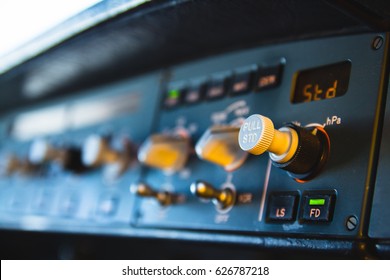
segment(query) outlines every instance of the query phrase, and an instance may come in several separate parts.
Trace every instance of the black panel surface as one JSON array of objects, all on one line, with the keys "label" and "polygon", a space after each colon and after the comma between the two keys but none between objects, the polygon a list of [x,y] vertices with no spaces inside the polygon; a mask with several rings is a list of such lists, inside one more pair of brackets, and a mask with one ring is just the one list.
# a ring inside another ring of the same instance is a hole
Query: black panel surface
[{"label": "black panel surface", "polygon": [[[280,85],[272,88],[236,96],[226,95],[222,98],[205,100],[197,104],[182,104],[172,109],[161,111],[156,133],[174,133],[180,131],[189,134],[194,146],[206,129],[216,124],[233,125],[251,114],[262,114],[272,119],[277,128],[288,122],[296,122],[302,125],[323,125],[330,138],[330,156],[324,171],[318,177],[304,184],[294,181],[282,170],[270,165],[267,154],[256,156],[250,155],[242,167],[232,172],[226,172],[220,166],[201,160],[195,155],[191,154],[186,168],[172,175],[151,168],[142,179],[156,189],[176,192],[185,195],[188,199],[182,204],[161,207],[152,199],[139,199],[138,208],[134,210],[136,226],[246,231],[270,234],[305,234],[311,236],[359,236],[358,227],[350,231],[345,224],[349,216],[356,216],[360,222],[364,216],[363,206],[367,188],[366,182],[369,175],[372,139],[382,67],[383,52],[370,49],[371,40],[376,36],[368,34],[277,45],[231,54],[180,66],[172,69],[172,79],[167,87],[185,88],[194,84],[213,81],[228,77],[238,72],[283,65],[283,77]],[[305,191],[316,191],[323,194],[334,193],[336,201],[332,221],[327,223],[305,223],[296,220],[278,224],[267,223],[265,217],[269,195],[273,192],[290,192],[298,192],[301,198]],[[344,95],[337,98],[305,103],[293,104],[290,99],[296,73],[303,70],[340,62],[351,61],[351,72],[348,90]],[[190,193],[190,184],[198,180],[204,180],[218,189],[229,187],[236,189],[238,202],[231,210],[219,211],[212,203],[201,200]]]},{"label": "black panel surface", "polygon": [[[56,144],[70,143],[79,147],[90,134],[108,135],[113,147],[119,147],[123,136],[130,137],[137,149],[151,133],[184,133],[191,136],[192,147],[211,124],[237,124],[250,114],[259,113],[270,117],[278,128],[289,121],[299,125],[323,125],[331,140],[330,156],[324,170],[314,180],[304,183],[292,180],[286,173],[271,164],[267,156],[249,156],[243,167],[230,173],[211,163],[200,160],[192,149],[186,167],[174,174],[146,167],[135,161],[129,170],[116,180],[107,181],[104,175],[105,168],[96,168],[81,174],[70,173],[51,163],[43,166],[32,176],[13,175],[0,177],[0,256],[22,258],[326,258],[373,257],[364,250],[371,247],[377,256],[388,258],[390,233],[389,221],[390,101],[387,104],[374,198],[370,222],[365,214],[370,212],[376,161],[376,127],[380,113],[381,90],[388,77],[382,77],[388,45],[388,35],[377,31],[390,27],[387,1],[277,0],[214,0],[157,0],[101,23],[63,42],[0,76],[0,172],[9,153],[25,158],[35,137],[25,140],[14,138],[15,120],[24,113],[52,106],[66,106],[67,128],[63,132],[43,137]],[[348,88],[336,98],[321,98],[316,102],[293,104],[291,100],[296,74],[301,71],[347,61],[351,63]],[[216,188],[231,187],[238,193],[236,206],[225,210],[218,209],[211,201],[198,199],[190,191],[190,185],[196,180],[205,180]],[[109,108],[119,95],[124,97],[126,112],[84,127],[74,125],[73,105],[80,101],[83,118],[104,115],[105,110],[86,111],[89,102],[102,101]],[[157,190],[179,193],[186,197],[182,204],[162,207],[154,199],[137,197],[128,190],[131,184],[144,181]],[[170,88],[173,96],[184,95],[184,99],[170,101],[163,107],[163,99]],[[273,208],[271,198],[279,195],[294,195],[289,201],[284,200]],[[314,204],[307,208],[305,194],[313,195]],[[315,218],[303,220],[305,210]],[[318,211],[328,211],[324,220]],[[112,206],[114,202],[113,214],[105,212]],[[233,82],[239,87],[235,91],[231,89]],[[242,82],[249,83],[248,87],[240,88]],[[278,219],[286,213],[290,215],[285,219]],[[190,92],[197,96],[187,99]]]}]

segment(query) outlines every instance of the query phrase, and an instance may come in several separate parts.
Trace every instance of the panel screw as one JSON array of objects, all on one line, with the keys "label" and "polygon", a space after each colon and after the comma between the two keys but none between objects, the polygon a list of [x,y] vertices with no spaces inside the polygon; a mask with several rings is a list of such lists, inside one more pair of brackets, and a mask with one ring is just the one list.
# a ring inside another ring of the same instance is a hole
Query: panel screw
[{"label": "panel screw", "polygon": [[351,231],[355,230],[358,224],[358,220],[356,216],[349,216],[346,222],[346,226],[349,231]]},{"label": "panel screw", "polygon": [[373,41],[372,43],[372,47],[374,50],[378,50],[382,47],[383,43],[383,41],[384,41],[382,36],[376,36]]}]

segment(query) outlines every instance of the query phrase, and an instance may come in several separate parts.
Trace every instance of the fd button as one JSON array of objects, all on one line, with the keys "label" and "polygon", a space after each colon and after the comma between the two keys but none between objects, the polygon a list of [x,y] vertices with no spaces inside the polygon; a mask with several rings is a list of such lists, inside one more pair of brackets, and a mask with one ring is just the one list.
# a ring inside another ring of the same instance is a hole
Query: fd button
[{"label": "fd button", "polygon": [[304,192],[302,199],[300,218],[300,222],[308,223],[313,222],[329,222],[332,220],[335,201],[336,197],[334,192]]}]

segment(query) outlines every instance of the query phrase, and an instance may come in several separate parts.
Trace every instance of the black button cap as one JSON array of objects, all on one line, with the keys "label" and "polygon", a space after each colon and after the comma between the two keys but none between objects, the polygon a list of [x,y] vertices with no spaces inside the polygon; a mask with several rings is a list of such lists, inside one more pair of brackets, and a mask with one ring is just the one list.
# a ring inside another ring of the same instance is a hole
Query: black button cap
[{"label": "black button cap", "polygon": [[336,197],[335,192],[305,192],[302,197],[301,205],[300,218],[300,222],[305,223],[328,222],[332,221],[334,208]]},{"label": "black button cap", "polygon": [[197,86],[192,86],[187,89],[184,96],[184,102],[187,104],[194,104],[199,102],[203,99],[204,95],[204,85],[199,85]]},{"label": "black button cap", "polygon": [[267,222],[283,222],[294,221],[296,217],[296,211],[298,199],[298,194],[296,193],[286,192],[288,193],[274,193],[270,195],[268,200],[267,217]]},{"label": "black button cap", "polygon": [[181,104],[183,100],[184,90],[182,89],[170,89],[166,91],[165,96],[163,103],[164,108],[169,109],[176,107]]},{"label": "black button cap", "polygon": [[251,72],[245,72],[243,73],[235,74],[232,79],[230,93],[233,96],[250,92],[252,89],[252,79],[253,73]]},{"label": "black button cap", "polygon": [[221,98],[225,96],[226,94],[226,89],[227,79],[218,79],[212,81],[207,85],[206,92],[205,94],[207,99],[210,100]]},{"label": "black button cap", "polygon": [[282,76],[283,67],[282,65],[278,65],[278,66],[269,67],[265,68],[259,68],[259,69],[256,76],[255,85],[255,91],[259,91],[276,87],[280,84]]}]

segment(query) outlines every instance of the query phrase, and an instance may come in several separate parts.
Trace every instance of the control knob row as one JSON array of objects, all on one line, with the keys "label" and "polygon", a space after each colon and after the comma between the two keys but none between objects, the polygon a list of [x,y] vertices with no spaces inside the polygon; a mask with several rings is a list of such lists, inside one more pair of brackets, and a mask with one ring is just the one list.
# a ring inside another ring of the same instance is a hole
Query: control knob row
[{"label": "control knob row", "polygon": [[[248,157],[248,153],[258,155],[268,152],[274,166],[286,170],[291,177],[301,182],[311,179],[317,175],[323,167],[328,157],[330,146],[329,136],[321,126],[303,127],[290,123],[276,130],[273,123],[269,118],[255,113],[242,122],[241,127],[229,125],[215,125],[208,129],[201,137],[195,145],[195,151],[199,158],[213,163],[222,167],[229,172],[233,171],[240,167]],[[187,137],[161,134],[156,134],[149,137],[143,144],[138,153],[138,158],[140,162],[148,166],[171,172],[177,171],[183,168],[190,153],[190,142]]]},{"label": "control knob row", "polygon": [[[215,125],[206,130],[195,145],[195,152],[199,158],[223,167],[228,172],[233,171],[243,165],[249,154],[258,155],[268,152],[274,166],[286,170],[291,177],[301,182],[311,179],[318,174],[325,164],[330,150],[330,143],[328,135],[321,126],[303,127],[290,123],[276,130],[273,123],[269,118],[258,114],[254,114],[244,120],[240,127],[231,125]],[[29,161],[33,166],[49,162],[57,162],[66,170],[80,172],[88,168],[106,165],[115,166],[115,177],[119,176],[125,172],[136,156],[134,145],[128,139],[124,139],[121,148],[112,148],[107,138],[91,134],[84,143],[82,149],[71,147],[56,147],[44,140],[36,140],[31,146],[29,154]],[[138,160],[145,165],[171,173],[176,172],[183,169],[190,155],[193,151],[189,137],[184,135],[155,134],[147,138],[138,150]],[[9,165],[9,170],[20,168],[23,164],[14,162]]]}]

